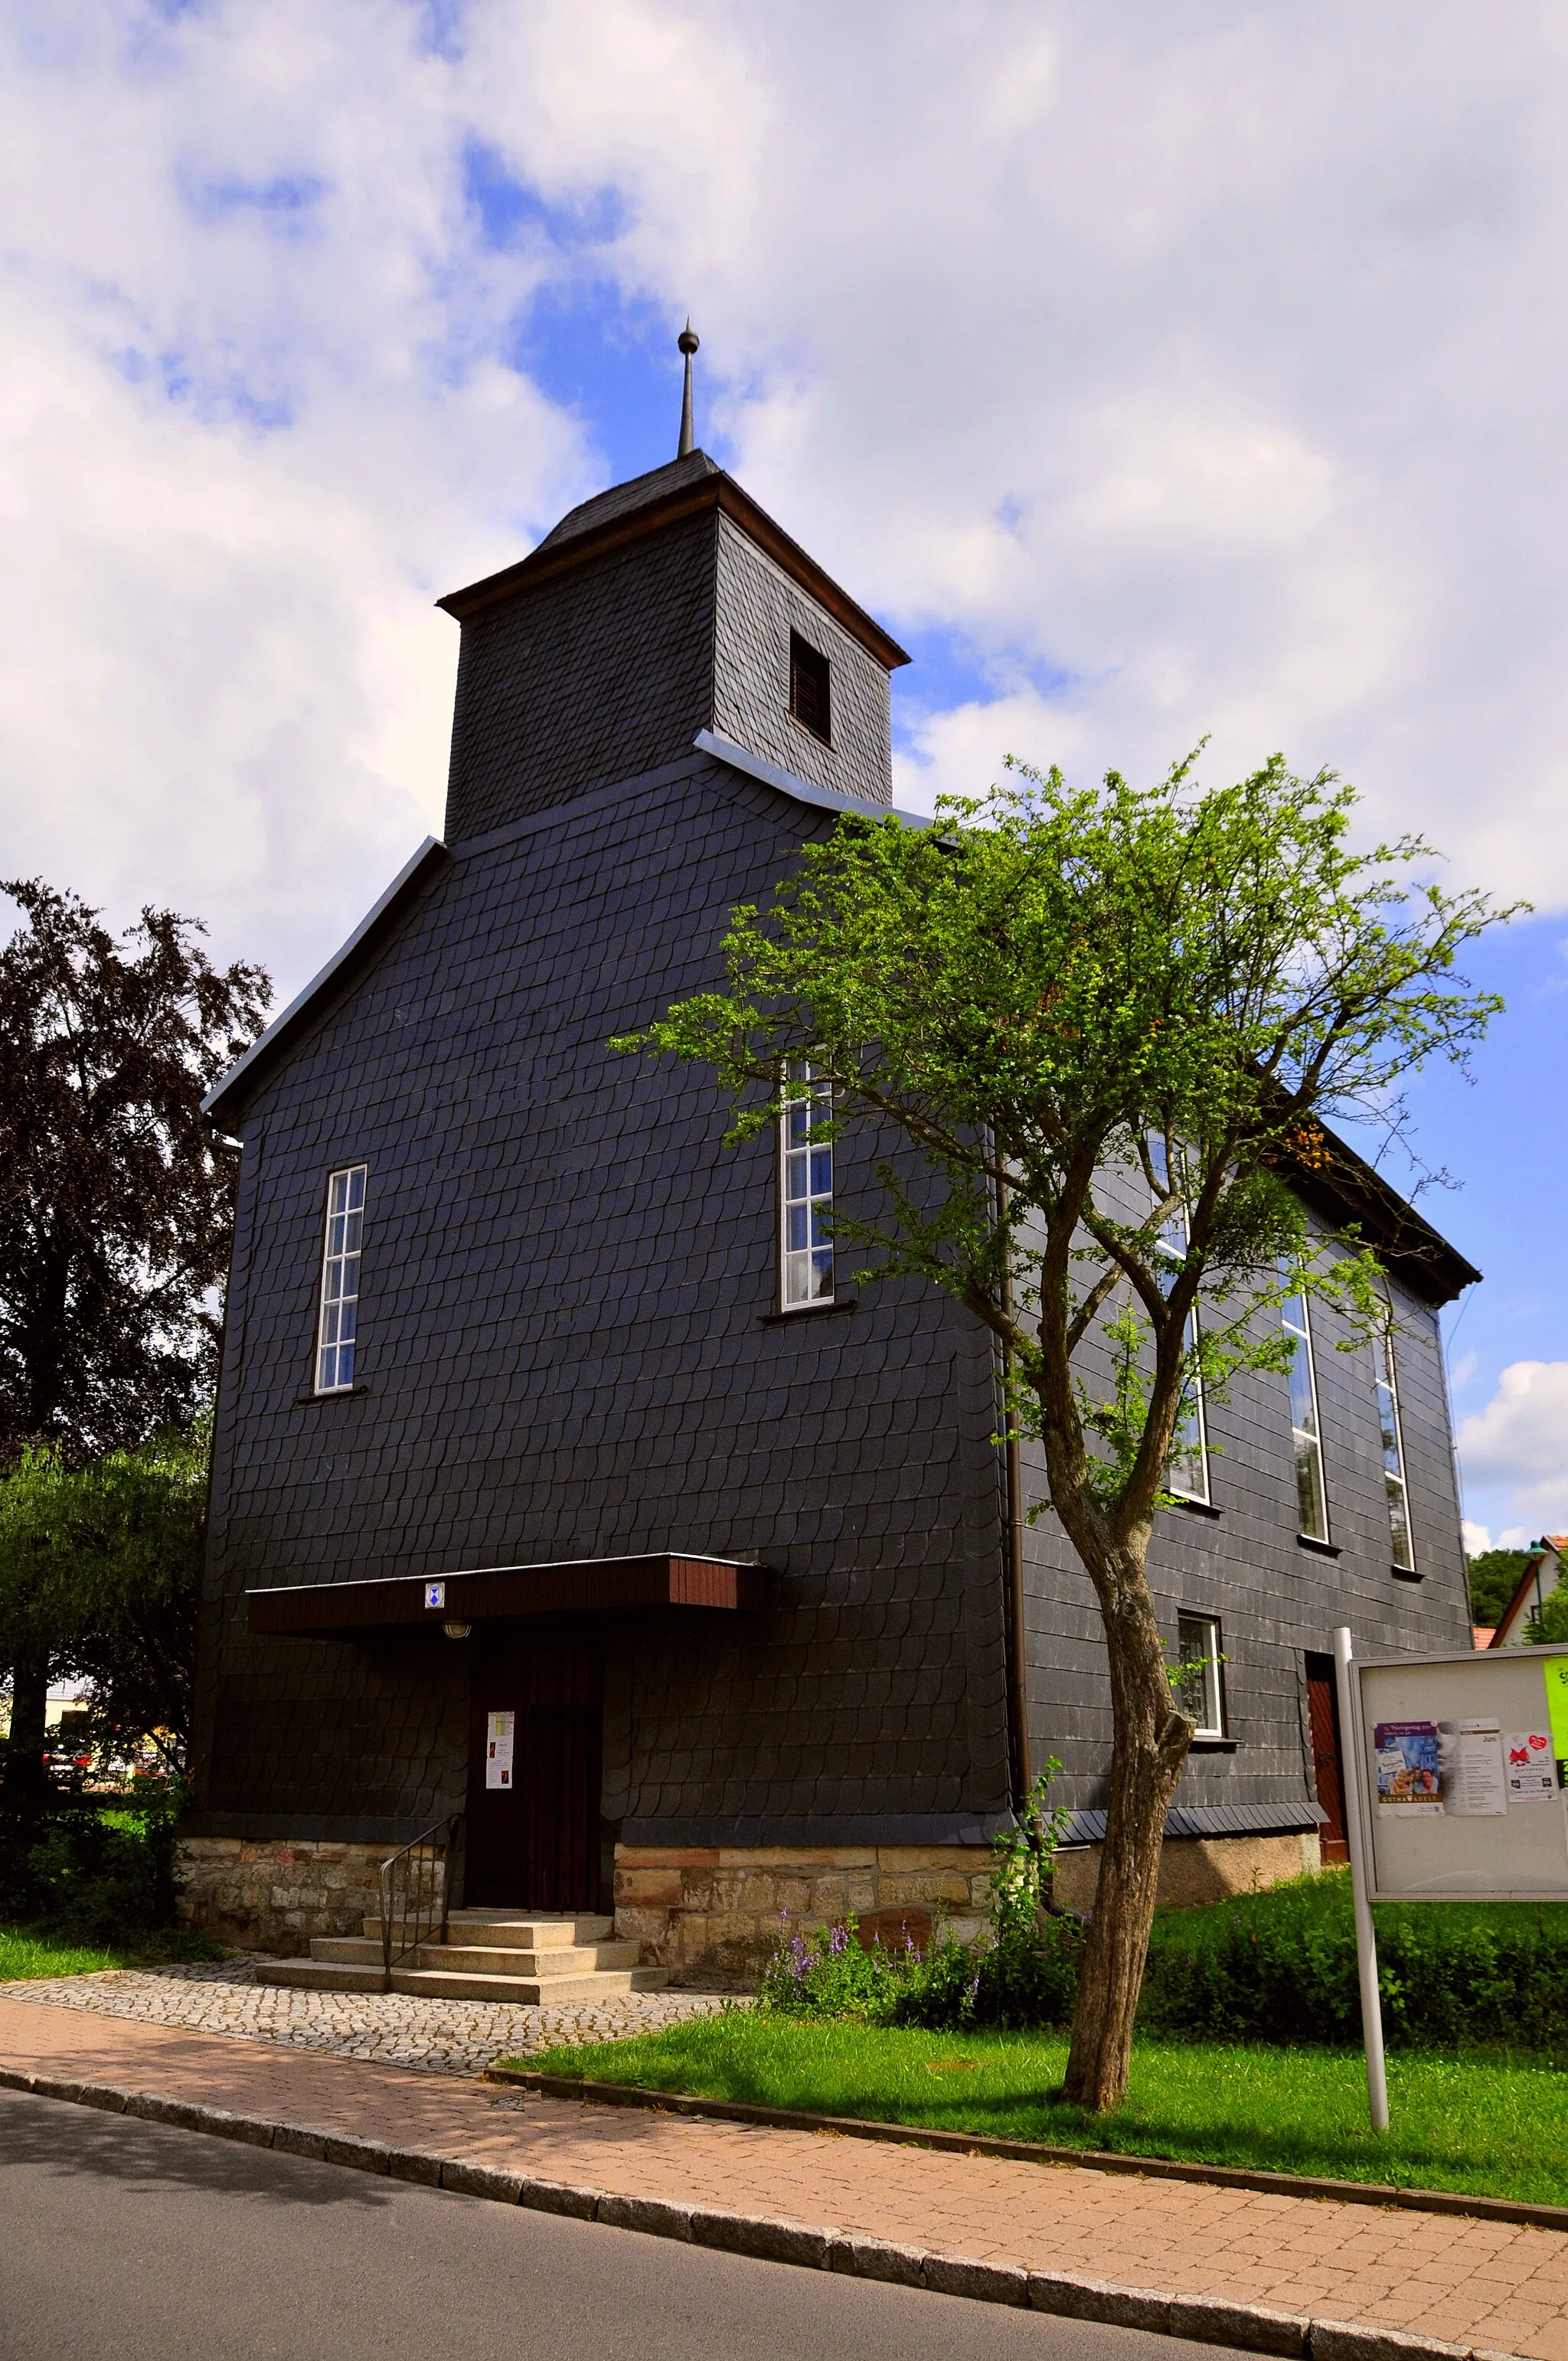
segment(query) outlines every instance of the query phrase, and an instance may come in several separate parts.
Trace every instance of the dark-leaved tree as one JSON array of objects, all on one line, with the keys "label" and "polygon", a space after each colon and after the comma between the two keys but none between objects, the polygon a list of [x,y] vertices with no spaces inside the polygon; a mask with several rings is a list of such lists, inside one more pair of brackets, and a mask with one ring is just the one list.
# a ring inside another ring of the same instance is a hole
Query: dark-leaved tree
[{"label": "dark-leaved tree", "polygon": [[[247,961],[217,970],[202,950],[199,924],[150,906],[119,939],[82,900],[33,879],[0,883],[26,920],[0,952],[0,1464],[12,1463],[28,1444],[52,1445],[69,1466],[141,1442],[157,1430],[189,1428],[212,1384],[219,1328],[215,1297],[225,1274],[231,1234],[234,1164],[200,1113],[203,1093],[256,1034],[270,995],[266,972]],[[5,1780],[7,1803],[24,1809],[38,1780],[50,1650],[46,1631],[29,1617],[11,1641],[12,1726]]]}]

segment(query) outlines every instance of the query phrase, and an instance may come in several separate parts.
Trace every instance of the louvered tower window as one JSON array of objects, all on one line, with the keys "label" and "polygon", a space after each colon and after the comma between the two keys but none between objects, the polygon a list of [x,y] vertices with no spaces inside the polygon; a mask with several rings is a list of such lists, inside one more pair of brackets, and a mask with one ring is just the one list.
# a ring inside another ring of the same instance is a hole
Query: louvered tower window
[{"label": "louvered tower window", "polygon": [[828,659],[793,631],[790,641],[790,713],[826,744],[831,741],[830,669]]}]

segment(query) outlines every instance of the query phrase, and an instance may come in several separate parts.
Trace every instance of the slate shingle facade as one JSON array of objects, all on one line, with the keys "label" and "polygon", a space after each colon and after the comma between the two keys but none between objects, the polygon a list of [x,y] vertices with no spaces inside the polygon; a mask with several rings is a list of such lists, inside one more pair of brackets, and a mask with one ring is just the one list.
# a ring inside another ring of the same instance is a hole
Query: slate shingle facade
[{"label": "slate shingle facade", "polygon": [[[202,1618],[192,1839],[210,1849],[386,1844],[466,1804],[477,1636],[452,1642],[434,1626],[323,1639],[252,1633],[247,1591],[673,1551],[761,1565],[767,1594],[760,1611],[603,1619],[603,1861],[625,1864],[626,1922],[674,1959],[743,1949],[775,1907],[832,1905],[925,1902],[963,1923],[989,1835],[1009,1813],[1005,1587],[1007,1498],[992,1341],[948,1298],[900,1280],[822,1313],[777,1314],[775,1159],[767,1142],[726,1150],[722,1104],[704,1075],[610,1052],[607,1043],[718,976],[717,946],[727,910],[766,893],[831,813],[692,744],[707,730],[829,792],[889,802],[888,665],[902,654],[699,455],[575,511],[521,567],[449,602],[464,620],[447,826],[357,948],[220,1091],[215,1115],[243,1141],[242,1184],[216,1428],[209,1563]],[[1212,1419],[1214,1514],[1164,1513],[1152,1561],[1161,1606],[1223,1616],[1234,1748],[1195,1754],[1180,1791],[1185,1833],[1296,1840],[1317,1824],[1301,1714],[1301,1660],[1347,1618],[1380,1646],[1462,1645],[1468,1610],[1434,1319],[1407,1300],[1399,1361],[1420,1584],[1390,1576],[1369,1357],[1319,1350],[1335,1556],[1297,1543],[1284,1380],[1255,1380]],[[1086,1837],[1102,1795],[1110,1723],[1091,1593],[1048,1516],[1026,1531],[1030,1717],[1035,1754],[1058,1753]],[[316,1397],[312,1369],[326,1175],[355,1162],[368,1168],[355,1392]],[[787,714],[790,630],[833,662],[835,743],[825,748]],[[869,1158],[850,1140],[839,1151],[841,1199],[869,1184]]]}]

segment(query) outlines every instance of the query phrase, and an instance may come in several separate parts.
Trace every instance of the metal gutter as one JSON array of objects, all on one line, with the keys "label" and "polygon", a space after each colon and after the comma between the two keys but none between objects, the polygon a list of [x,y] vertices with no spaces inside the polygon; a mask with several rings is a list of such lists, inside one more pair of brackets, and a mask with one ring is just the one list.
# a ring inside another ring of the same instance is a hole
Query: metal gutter
[{"label": "metal gutter", "polygon": [[819,787],[757,755],[719,733],[705,729],[697,732],[692,742],[695,750],[719,760],[733,768],[798,800],[835,813],[852,811],[875,818],[894,817],[909,829],[924,830],[931,825],[928,816],[914,814],[900,808]]}]

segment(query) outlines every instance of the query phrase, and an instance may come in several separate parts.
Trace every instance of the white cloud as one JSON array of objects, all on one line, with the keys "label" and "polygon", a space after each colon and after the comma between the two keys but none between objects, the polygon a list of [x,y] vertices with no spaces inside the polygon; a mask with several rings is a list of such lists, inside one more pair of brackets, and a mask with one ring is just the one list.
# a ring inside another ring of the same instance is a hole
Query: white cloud
[{"label": "white cloud", "polygon": [[[959,632],[995,694],[927,712],[899,784],[909,800],[985,784],[1009,748],[1043,762],[1153,770],[1212,730],[1212,775],[1246,769],[1274,747],[1359,779],[1376,826],[1420,825],[1477,881],[1568,906],[1568,684],[1559,656],[1568,620],[1568,458],[1557,412],[1568,353],[1559,116],[1568,90],[1568,30],[1546,0],[1519,0],[1505,35],[1461,0],[1286,10],[1255,0],[1097,8],[1085,0],[484,0],[437,49],[413,0],[214,0],[180,13],[142,0],[63,0],[1,25],[0,495],[11,585],[0,597],[0,770],[9,867],[41,868],[125,911],[148,895],[210,915],[225,950],[261,950],[297,982],[440,814],[455,636],[433,596],[518,551],[594,479],[591,429],[509,366],[541,284],[606,282],[701,329],[704,412],[731,437],[751,488],[894,627]],[[563,214],[496,249],[464,204],[462,159],[477,140]]]},{"label": "white cloud", "polygon": [[1467,1557],[1474,1558],[1490,1551],[1495,1545],[1490,1533],[1486,1526],[1466,1519],[1463,1521],[1464,1547]]},{"label": "white cloud", "polygon": [[1514,1521],[1501,1536],[1503,1545],[1516,1546],[1547,1530],[1561,1531],[1568,1521],[1568,1361],[1522,1360],[1503,1368],[1490,1402],[1461,1424],[1455,1440],[1466,1486],[1477,1486],[1504,1503]]}]

